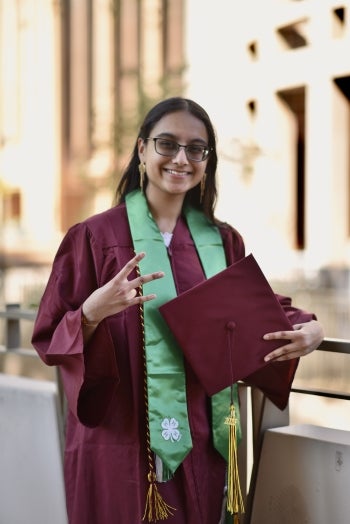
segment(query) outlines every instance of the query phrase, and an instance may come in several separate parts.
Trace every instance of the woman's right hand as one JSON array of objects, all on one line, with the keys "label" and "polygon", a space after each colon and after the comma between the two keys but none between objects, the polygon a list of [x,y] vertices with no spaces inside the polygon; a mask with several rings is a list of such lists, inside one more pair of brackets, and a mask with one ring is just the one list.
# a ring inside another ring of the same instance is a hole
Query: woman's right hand
[{"label": "woman's right hand", "polygon": [[82,308],[83,313],[89,326],[96,326],[106,317],[120,312],[129,307],[151,300],[155,298],[155,294],[141,295],[138,294],[138,289],[145,284],[153,280],[164,277],[164,273],[160,271],[145,275],[141,275],[132,280],[128,280],[128,276],[138,265],[140,261],[146,256],[144,252],[140,252],[134,257],[122,268],[120,272],[104,285],[93,292],[84,302]]}]

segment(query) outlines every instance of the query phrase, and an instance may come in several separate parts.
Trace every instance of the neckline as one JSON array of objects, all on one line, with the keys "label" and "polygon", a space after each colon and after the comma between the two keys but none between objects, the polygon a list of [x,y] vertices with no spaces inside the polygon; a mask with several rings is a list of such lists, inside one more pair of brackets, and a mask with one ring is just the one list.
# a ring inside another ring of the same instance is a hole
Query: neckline
[{"label": "neckline", "polygon": [[163,236],[164,243],[166,247],[169,247],[170,244],[173,236],[173,233],[167,232],[161,232],[162,238]]}]

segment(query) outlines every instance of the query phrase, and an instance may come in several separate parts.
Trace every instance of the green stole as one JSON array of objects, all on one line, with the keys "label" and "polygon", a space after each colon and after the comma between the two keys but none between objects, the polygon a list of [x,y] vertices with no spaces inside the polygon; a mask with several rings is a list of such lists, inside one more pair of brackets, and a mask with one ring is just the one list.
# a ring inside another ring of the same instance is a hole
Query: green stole
[{"label": "green stole", "polygon": [[[126,196],[126,206],[135,252],[145,252],[146,256],[139,263],[141,275],[163,270],[166,276],[146,284],[148,293],[156,293],[156,299],[143,303],[146,368],[147,372],[148,416],[151,449],[161,460],[169,474],[165,473],[163,480],[170,478],[192,448],[192,442],[187,413],[186,388],[183,355],[181,350],[158,309],[163,304],[177,295],[166,247],[162,236],[149,210],[146,199],[140,190],[136,190]],[[225,254],[220,233],[201,211],[188,207],[183,210],[207,279],[226,267]],[[240,429],[237,384],[212,396],[212,428],[214,445],[227,461],[228,457],[229,428],[225,421],[229,413],[230,403],[234,402],[238,424],[238,441],[240,437]]]}]

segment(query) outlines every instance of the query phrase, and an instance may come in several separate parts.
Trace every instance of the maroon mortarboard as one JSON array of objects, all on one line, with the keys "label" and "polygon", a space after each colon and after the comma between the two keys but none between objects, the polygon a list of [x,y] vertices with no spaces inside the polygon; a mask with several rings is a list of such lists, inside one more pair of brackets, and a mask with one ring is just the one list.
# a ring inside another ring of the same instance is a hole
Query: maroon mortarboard
[{"label": "maroon mortarboard", "polygon": [[260,388],[271,401],[282,410],[286,407],[292,383],[298,365],[299,359],[277,362],[265,362],[264,357],[273,350],[285,344],[286,340],[264,340],[263,335],[270,332],[289,330],[294,329],[254,257],[250,254],[214,276],[206,280],[161,306],[159,310],[167,323],[191,366],[209,396],[214,394],[240,380]]}]

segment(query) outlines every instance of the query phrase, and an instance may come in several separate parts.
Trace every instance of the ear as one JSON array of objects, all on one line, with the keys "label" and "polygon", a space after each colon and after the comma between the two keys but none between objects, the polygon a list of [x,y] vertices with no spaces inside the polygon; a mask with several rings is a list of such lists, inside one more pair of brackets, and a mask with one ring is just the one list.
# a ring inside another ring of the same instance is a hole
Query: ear
[{"label": "ear", "polygon": [[140,162],[144,162],[145,158],[145,155],[146,143],[143,139],[139,137],[137,142],[138,146],[138,154],[140,161]]}]

